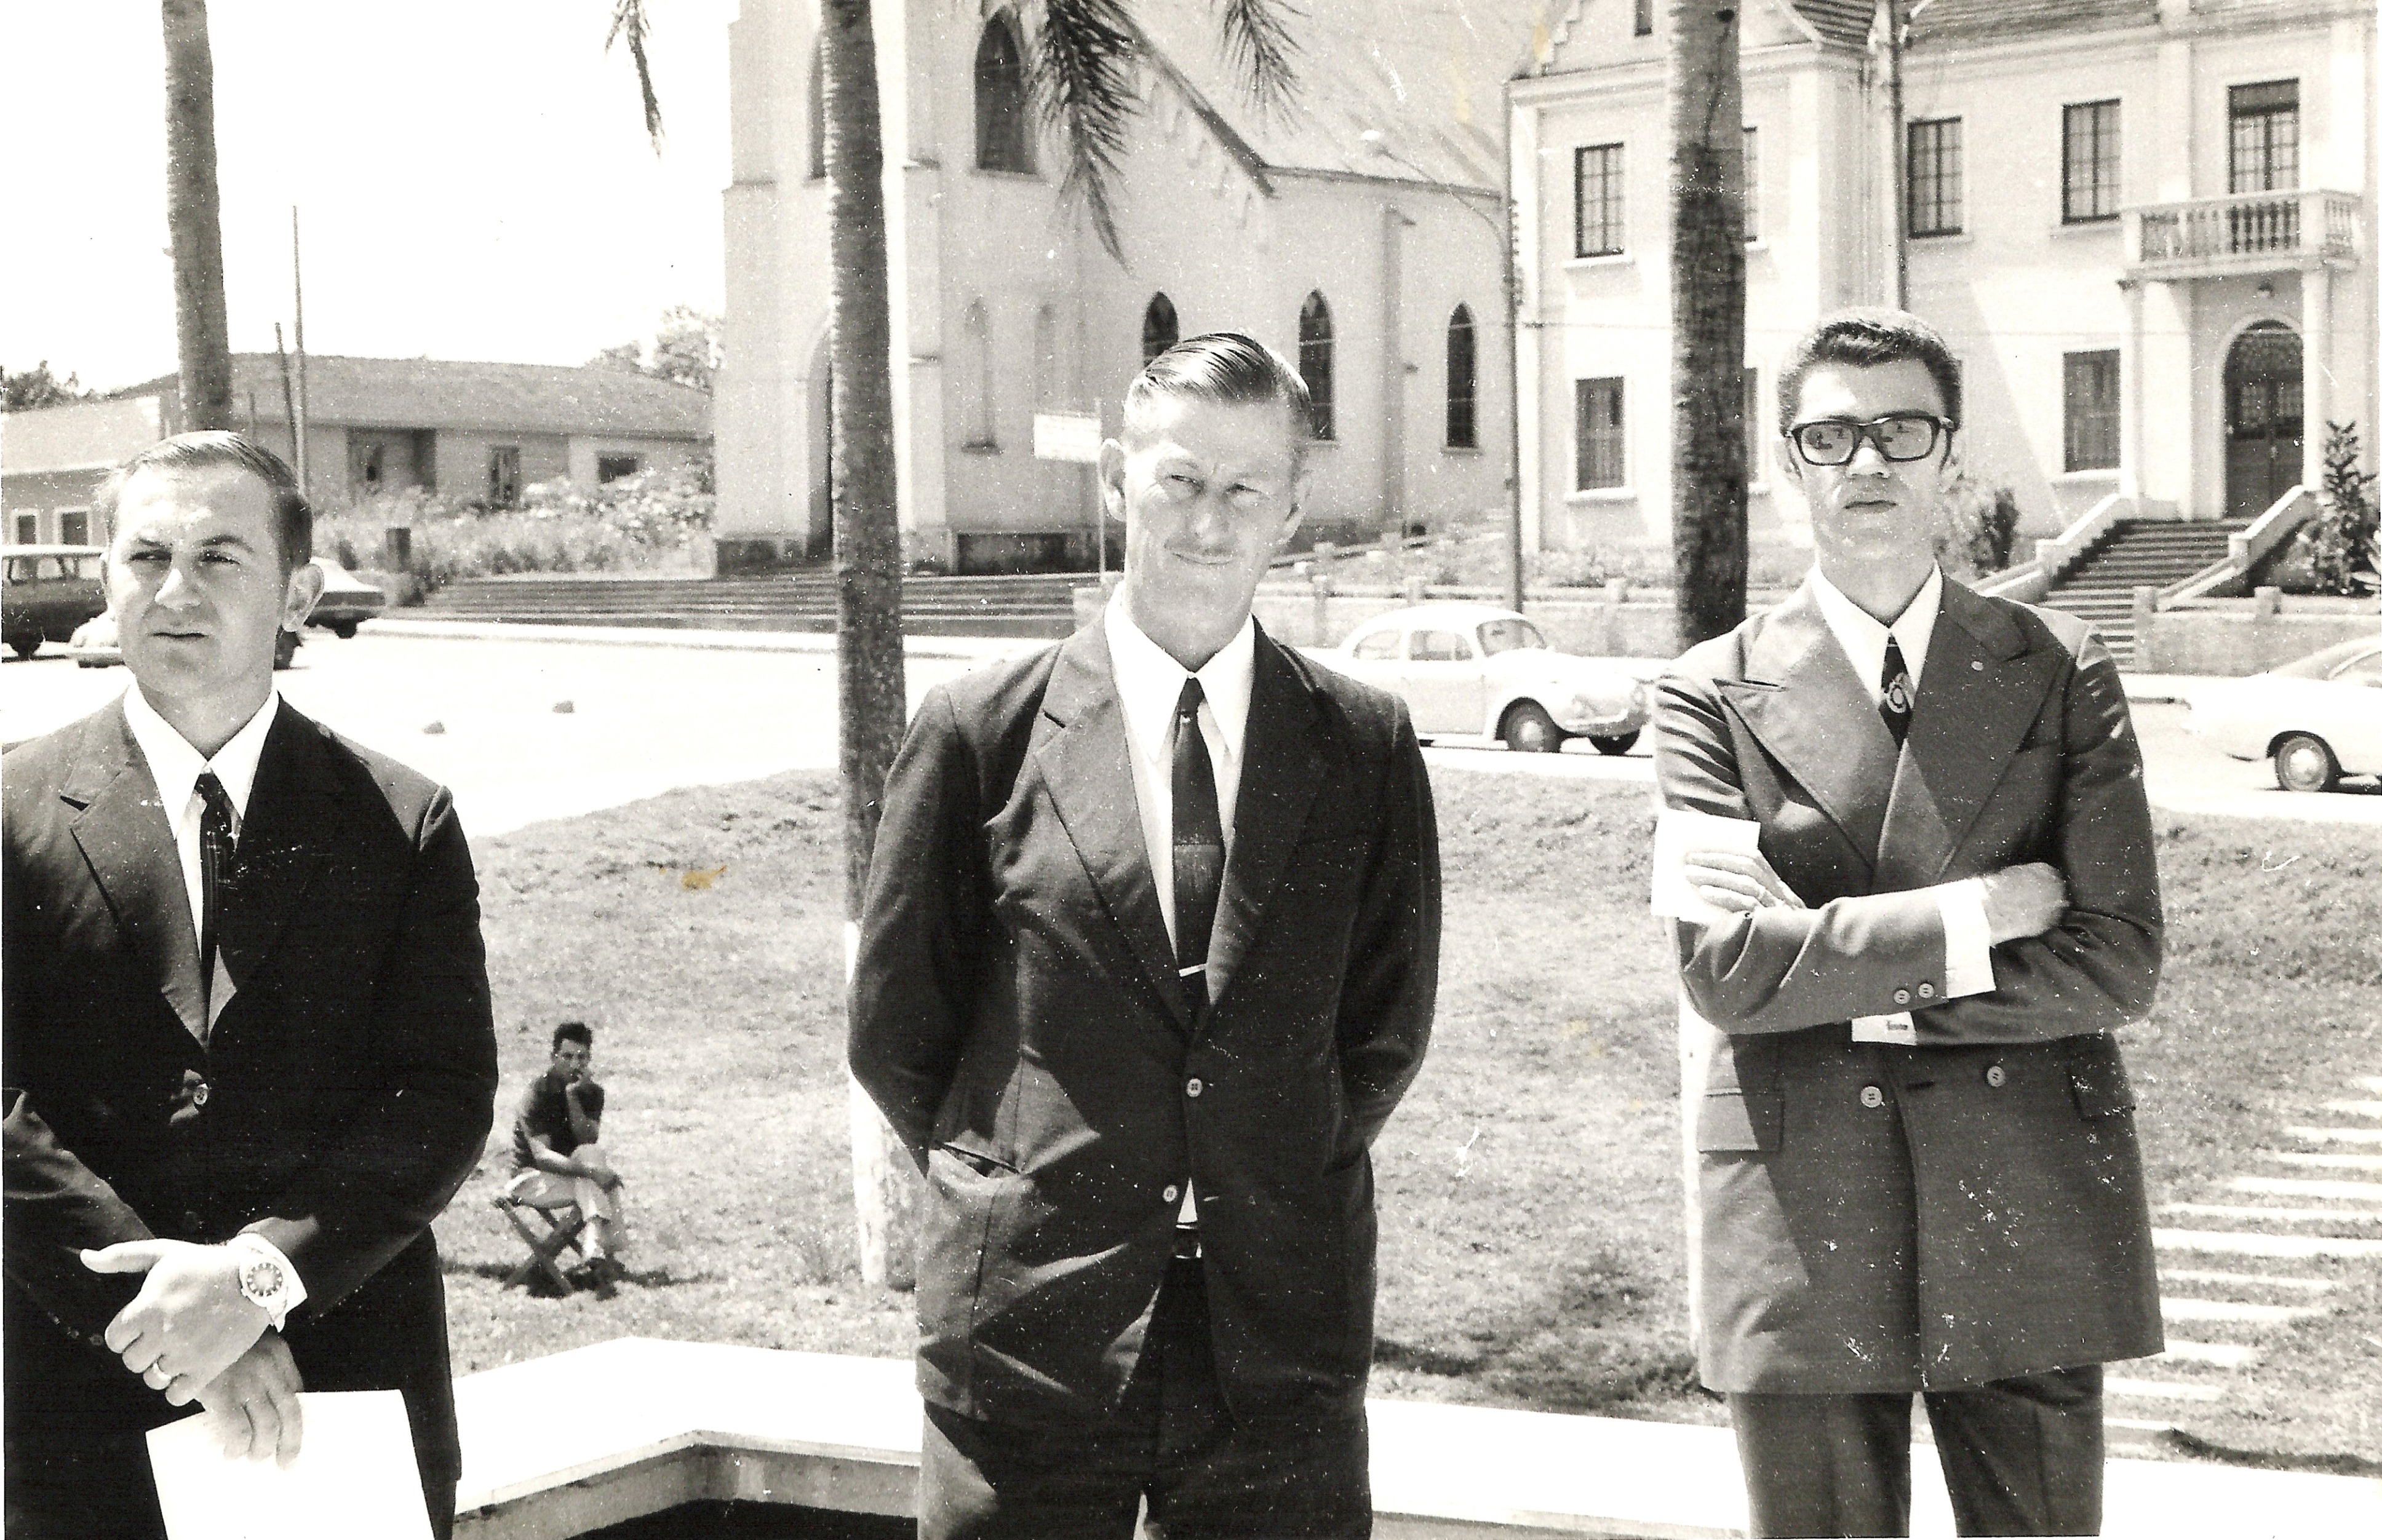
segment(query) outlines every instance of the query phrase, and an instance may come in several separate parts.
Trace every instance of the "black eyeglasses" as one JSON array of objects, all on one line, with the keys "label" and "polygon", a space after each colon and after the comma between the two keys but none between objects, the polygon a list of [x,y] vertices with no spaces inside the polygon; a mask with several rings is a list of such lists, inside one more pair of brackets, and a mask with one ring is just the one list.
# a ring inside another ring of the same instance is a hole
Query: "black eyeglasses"
[{"label": "black eyeglasses", "polygon": [[1887,462],[1907,462],[1922,459],[1933,453],[1942,436],[1953,431],[1955,424],[1949,420],[1924,413],[1892,413],[1863,422],[1842,419],[1823,419],[1794,425],[1786,434],[1806,463],[1821,467],[1843,466],[1853,458],[1864,435],[1869,438]]}]

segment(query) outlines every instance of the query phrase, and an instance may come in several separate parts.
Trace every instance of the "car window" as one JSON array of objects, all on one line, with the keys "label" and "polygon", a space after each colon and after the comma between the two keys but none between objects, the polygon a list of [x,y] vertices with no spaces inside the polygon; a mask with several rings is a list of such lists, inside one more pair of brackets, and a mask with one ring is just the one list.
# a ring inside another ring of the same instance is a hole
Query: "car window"
[{"label": "car window", "polygon": [[31,558],[11,558],[6,564],[6,576],[8,581],[20,582],[31,581],[32,564]]},{"label": "car window", "polygon": [[1541,634],[1531,621],[1518,617],[1504,617],[1482,622],[1478,630],[1482,655],[1494,655],[1506,651],[1519,649],[1544,649],[1546,644]]},{"label": "car window", "polygon": [[2364,637],[2339,643],[2306,656],[2275,667],[2270,672],[2276,677],[2320,679],[2331,678],[2346,662],[2364,654],[2375,647],[2375,638]]},{"label": "car window", "polygon": [[2372,686],[2382,686],[2382,650],[2376,650],[2351,661],[2331,677],[2337,682]]},{"label": "car window", "polygon": [[97,556],[83,556],[68,558],[73,577],[83,580],[95,581],[104,578],[104,557]]},{"label": "car window", "polygon": [[1351,646],[1351,655],[1357,658],[1378,660],[1394,659],[1398,654],[1399,629],[1393,627],[1375,630],[1361,637]]},{"label": "car window", "polygon": [[34,581],[55,581],[67,576],[61,558],[54,556],[44,556],[35,559],[33,575]]},{"label": "car window", "polygon": [[1472,656],[1470,646],[1462,635],[1453,632],[1435,630],[1418,630],[1411,635],[1408,657],[1415,661],[1467,661]]}]

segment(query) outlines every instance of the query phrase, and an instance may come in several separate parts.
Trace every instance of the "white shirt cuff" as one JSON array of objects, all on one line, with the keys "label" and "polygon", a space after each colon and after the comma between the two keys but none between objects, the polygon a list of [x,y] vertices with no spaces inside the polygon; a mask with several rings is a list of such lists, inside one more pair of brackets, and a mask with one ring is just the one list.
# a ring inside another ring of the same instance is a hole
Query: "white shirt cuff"
[{"label": "white shirt cuff", "polygon": [[1992,963],[1991,934],[1985,913],[1982,879],[1969,879],[1934,887],[1944,933],[1945,969],[1943,996],[1949,999],[1993,992],[1996,987]]},{"label": "white shirt cuff", "polygon": [[252,1231],[242,1231],[228,1243],[232,1248],[261,1255],[277,1265],[288,1283],[288,1296],[283,1309],[270,1316],[270,1324],[276,1332],[282,1329],[289,1314],[305,1302],[307,1293],[302,1278],[279,1248],[260,1234]]}]

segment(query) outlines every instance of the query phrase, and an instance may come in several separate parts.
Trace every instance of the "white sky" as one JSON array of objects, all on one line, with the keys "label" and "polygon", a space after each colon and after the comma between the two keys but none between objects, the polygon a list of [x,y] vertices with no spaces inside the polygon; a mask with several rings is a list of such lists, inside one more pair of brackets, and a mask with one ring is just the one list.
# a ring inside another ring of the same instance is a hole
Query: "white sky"
[{"label": "white sky", "polygon": [[[718,311],[723,294],[720,190],[728,179],[727,31],[738,0],[650,0],[652,54],[668,139],[658,159],[646,140],[626,47],[604,51],[608,0],[421,0],[370,6],[308,0],[215,0],[210,8],[228,318],[236,351],[271,351],[274,324],[291,321],[289,207],[301,208],[308,349],[319,353],[578,363],[612,343],[649,335],[660,310],[677,302]],[[0,159],[0,363],[17,371],[43,360],[103,389],[171,373],[177,364],[164,192],[163,49],[156,0],[0,0],[0,99],[8,104],[8,142]]]}]

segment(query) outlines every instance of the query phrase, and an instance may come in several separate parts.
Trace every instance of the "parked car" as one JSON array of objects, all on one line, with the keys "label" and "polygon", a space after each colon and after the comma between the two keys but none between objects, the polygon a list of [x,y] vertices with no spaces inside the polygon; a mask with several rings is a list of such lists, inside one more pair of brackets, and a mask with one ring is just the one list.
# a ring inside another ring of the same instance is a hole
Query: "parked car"
[{"label": "parked car", "polygon": [[309,625],[327,629],[342,639],[353,638],[361,622],[379,615],[386,605],[386,595],[380,589],[361,581],[336,561],[317,556],[313,564],[325,573],[325,591],[309,615]]},{"label": "parked car", "polygon": [[30,544],[6,547],[0,574],[0,634],[19,657],[33,657],[44,642],[67,642],[80,624],[106,609],[103,571],[104,552],[90,546]]},{"label": "parked car", "polygon": [[1619,665],[1554,652],[1533,622],[1514,611],[1482,604],[1437,602],[1395,610],[1363,623],[1336,649],[1315,649],[1309,655],[1349,675],[1393,691],[1406,699],[1419,738],[1465,735],[1499,739],[1514,751],[1557,752],[1567,737],[1585,736],[1600,752],[1618,755],[1633,747],[1651,715],[1651,688],[1639,674]]},{"label": "parked car", "polygon": [[2233,758],[2253,761],[2272,757],[2277,784],[2288,791],[2318,792],[2333,790],[2343,775],[2382,775],[2382,634],[2342,642],[2259,675],[2199,687],[2188,698],[2187,729]]}]

